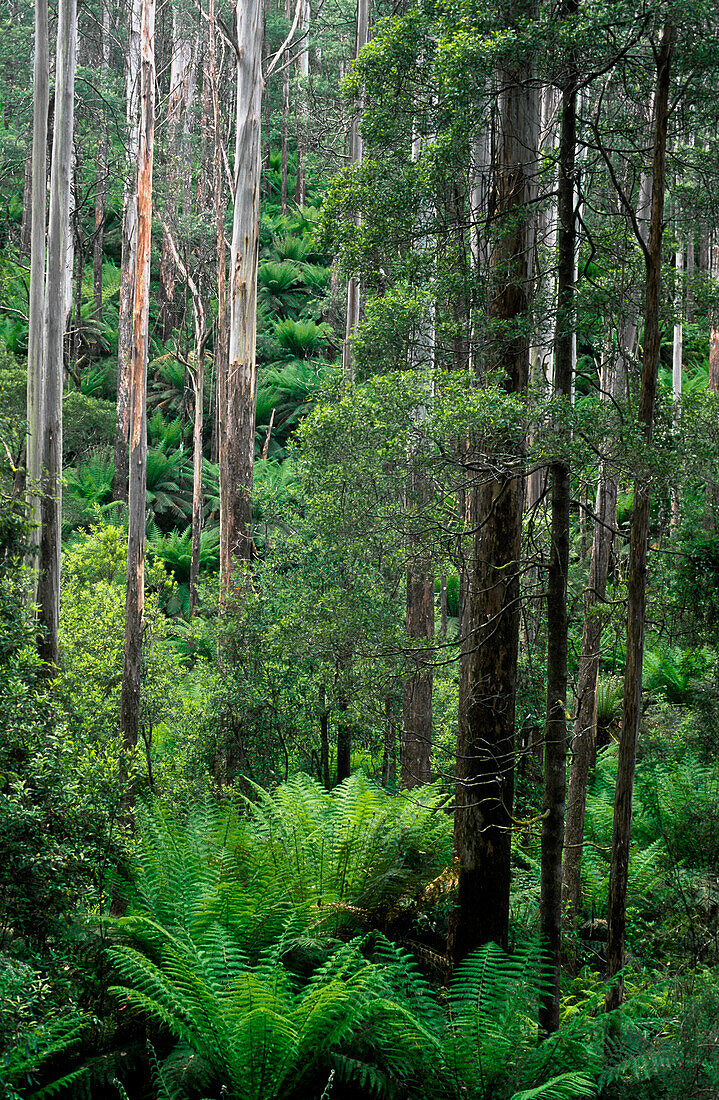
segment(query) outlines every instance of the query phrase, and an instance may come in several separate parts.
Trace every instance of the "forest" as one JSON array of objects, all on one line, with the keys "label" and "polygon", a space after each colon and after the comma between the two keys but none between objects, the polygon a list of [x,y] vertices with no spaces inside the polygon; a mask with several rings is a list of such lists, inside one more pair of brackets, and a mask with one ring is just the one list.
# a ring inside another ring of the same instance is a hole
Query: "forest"
[{"label": "forest", "polygon": [[700,0],[4,0],[0,23],[0,1098],[103,1100],[689,1100],[719,1097],[719,97],[719,4]]}]

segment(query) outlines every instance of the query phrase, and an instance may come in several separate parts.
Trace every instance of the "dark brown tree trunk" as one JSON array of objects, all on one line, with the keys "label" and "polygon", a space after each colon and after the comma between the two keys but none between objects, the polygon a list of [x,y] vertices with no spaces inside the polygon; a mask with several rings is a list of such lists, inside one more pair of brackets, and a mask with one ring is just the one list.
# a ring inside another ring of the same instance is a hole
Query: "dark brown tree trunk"
[{"label": "dark brown tree trunk", "polygon": [[[550,1034],[559,1028],[562,894],[562,859],[566,790],[568,618],[567,597],[570,534],[569,530],[571,491],[569,462],[562,459],[551,464],[551,536],[547,604],[547,689],[544,770],[545,774],[542,821],[540,915],[540,932],[551,970],[551,988],[547,985],[540,998],[539,1021],[541,1031]],[[559,149],[557,319],[554,353],[554,394],[568,405],[571,401],[573,366],[576,225],[574,204],[577,95],[576,63],[571,59],[563,89]],[[578,0],[565,0],[562,15],[570,18],[578,11]]]},{"label": "dark brown tree trunk", "polygon": [[45,351],[42,392],[42,453],[38,598],[40,635],[39,653],[50,666],[58,663],[58,649],[60,590],[62,451],[62,394],[65,321],[67,313],[66,259],[70,229],[69,222],[74,116],[74,93],[77,35],[76,0],[61,0],[58,9],[55,106],[51,169],[45,300]]},{"label": "dark brown tree trunk", "polygon": [[[563,863],[563,886],[567,927],[575,927],[581,908],[581,868],[588,779],[596,741],[596,696],[599,670],[603,621],[602,617],[616,517],[617,485],[610,471],[609,463],[603,461],[600,471],[588,584],[585,600],[585,613],[577,685],[577,697],[567,801]],[[608,354],[605,359],[602,382],[603,399],[606,403],[617,399],[619,387],[619,371],[615,355]]]},{"label": "dark brown tree trunk", "polygon": [[348,687],[346,680],[350,665],[350,658],[344,657],[337,660],[336,672],[338,684],[337,697],[337,784],[350,777],[351,771],[351,761],[352,733],[349,718],[349,704],[347,694]]},{"label": "dark brown tree trunk", "polygon": [[[519,616],[519,579],[524,471],[521,455],[500,471],[476,440],[465,454],[473,480],[465,492],[474,540],[463,599],[454,845],[458,866],[458,900],[450,919],[448,952],[455,963],[482,942],[494,941],[506,948],[508,939],[511,837],[514,782],[514,735]],[[495,189],[490,201],[497,233],[488,265],[490,325],[512,333],[487,348],[487,367],[505,372],[507,391],[523,395],[527,391],[529,350],[524,321],[528,314],[532,235],[525,209],[536,168],[533,129],[534,99],[524,71],[500,73],[497,148],[494,160]]]},{"label": "dark brown tree trunk", "polygon": [[133,308],[133,336],[130,382],[129,419],[129,478],[126,612],[120,714],[121,727],[125,744],[130,749],[136,747],[141,721],[142,643],[144,612],[145,525],[147,440],[146,407],[152,207],[155,96],[155,0],[141,0],[140,19],[140,116],[137,194],[137,253]]},{"label": "dark brown tree trunk", "polygon": [[123,197],[122,244],[118,318],[117,421],[115,452],[115,475],[113,479],[113,500],[127,500],[128,482],[129,402],[133,338],[133,300],[135,284],[137,256],[137,168],[139,149],[140,22],[140,0],[129,0],[128,15],[128,52],[126,60],[126,97],[127,149],[126,172]]},{"label": "dark brown tree trunk", "polygon": [[[640,721],[646,597],[647,548],[649,528],[650,484],[647,477],[639,477],[635,483],[629,551],[627,637],[622,731],[620,736],[617,782],[615,797],[608,907],[607,969],[609,977],[616,978],[606,996],[607,1009],[616,1008],[623,999],[624,984],[621,972],[625,962],[626,902],[636,752]],[[668,113],[674,26],[666,22],[657,56],[652,197],[648,244],[645,248],[646,274],[646,292],[644,326],[644,344],[638,414],[647,442],[651,443],[660,354],[660,293]]]}]

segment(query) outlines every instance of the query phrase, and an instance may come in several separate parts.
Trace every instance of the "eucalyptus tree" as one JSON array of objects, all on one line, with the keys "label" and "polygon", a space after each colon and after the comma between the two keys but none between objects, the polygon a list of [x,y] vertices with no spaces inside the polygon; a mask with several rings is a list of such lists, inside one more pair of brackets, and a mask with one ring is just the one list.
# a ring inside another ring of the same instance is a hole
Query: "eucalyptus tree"
[{"label": "eucalyptus tree", "polygon": [[[27,485],[29,510],[34,544],[39,547],[40,529],[40,507],[39,484],[41,469],[43,356],[45,266],[47,139],[49,96],[49,37],[47,0],[35,0],[35,46],[33,92],[32,198],[31,229],[27,392]],[[37,588],[37,560],[32,561],[32,595],[34,600]]]},{"label": "eucalyptus tree", "polygon": [[127,499],[128,485],[128,440],[130,379],[133,336],[133,311],[135,276],[137,260],[137,166],[139,153],[140,44],[140,0],[128,0],[127,13],[127,50],[125,59],[126,147],[121,236],[121,266],[118,313],[117,424],[115,450],[115,475],[113,481],[113,497],[117,500]]},{"label": "eucalyptus tree", "polygon": [[[540,921],[543,939],[552,966],[552,988],[544,992],[540,1006],[540,1025],[547,1032],[557,1031],[559,1024],[560,970],[562,912],[562,858],[566,793],[568,638],[567,590],[569,562],[571,486],[569,461],[561,454],[551,467],[551,543],[548,576],[547,613],[547,692],[544,761],[545,780],[542,813],[542,851]],[[571,398],[573,375],[576,227],[575,194],[575,169],[577,140],[578,62],[571,49],[563,79],[559,147],[558,206],[557,307],[554,353],[553,389],[556,397],[568,405]],[[579,0],[565,0],[561,14],[569,24],[579,10]]]},{"label": "eucalyptus tree", "polygon": [[[623,974],[626,931],[626,903],[634,778],[641,711],[642,675],[646,608],[647,547],[649,534],[650,482],[645,476],[635,481],[628,572],[627,640],[622,731],[620,738],[609,885],[607,962],[609,975],[615,979],[607,995],[607,1007],[616,1007],[623,997]],[[667,138],[670,108],[669,99],[676,27],[672,17],[668,15],[659,42],[653,50],[656,59],[655,116],[653,148],[651,200],[648,240],[643,246],[646,270],[643,353],[638,415],[647,443],[651,445],[661,348],[660,301]]]},{"label": "eucalyptus tree", "polygon": [[142,649],[145,596],[145,556],[147,437],[147,373],[152,207],[155,99],[155,0],[141,0],[140,14],[139,119],[139,136],[137,186],[137,239],[132,322],[132,342],[129,382],[129,414],[128,418],[129,464],[127,571],[126,608],[120,719],[125,744],[132,749],[137,743],[141,718]]},{"label": "eucalyptus tree", "polygon": [[[358,276],[352,272],[348,278],[346,294],[346,307],[345,332],[342,349],[342,358],[343,372],[346,379],[351,381],[354,375],[353,360],[352,337],[360,315],[360,282]],[[355,58],[359,57],[362,50],[367,43],[369,34],[370,0],[357,0],[355,38]],[[360,116],[361,108],[358,104],[350,122],[349,149],[349,163],[356,166],[361,164],[363,156],[363,140],[360,130]]]},{"label": "eucalyptus tree", "polygon": [[51,167],[44,316],[44,353],[42,394],[40,540],[38,592],[39,622],[43,632],[40,641],[40,654],[51,664],[57,664],[60,595],[62,436],[63,343],[68,305],[66,274],[67,244],[69,236],[70,190],[71,184],[77,32],[76,0],[61,0],[58,10],[55,105]]},{"label": "eucalyptus tree", "polygon": [[227,375],[221,388],[220,427],[220,493],[221,571],[223,590],[230,589],[233,566],[252,557],[253,549],[251,532],[256,390],[256,326],[261,150],[260,132],[263,83],[262,62],[263,38],[263,0],[250,0],[237,6],[236,28],[237,44],[236,78],[237,82],[232,239],[231,243],[229,289],[230,318]]}]

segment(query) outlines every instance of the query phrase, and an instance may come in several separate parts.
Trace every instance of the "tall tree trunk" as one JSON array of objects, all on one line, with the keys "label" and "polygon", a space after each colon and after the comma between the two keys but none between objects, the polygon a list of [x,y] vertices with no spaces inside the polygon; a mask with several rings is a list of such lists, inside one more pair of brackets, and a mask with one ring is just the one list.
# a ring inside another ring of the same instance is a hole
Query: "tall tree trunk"
[{"label": "tall tree trunk", "polygon": [[[547,1034],[559,1028],[562,885],[562,857],[566,792],[566,720],[568,633],[567,589],[569,558],[569,528],[571,491],[569,462],[561,458],[551,465],[551,537],[547,605],[547,687],[541,858],[540,926],[543,945],[548,954],[551,970],[551,984],[542,993],[539,1010],[540,1028]],[[569,63],[566,81],[563,87],[559,152],[557,318],[554,354],[554,394],[568,403],[571,399],[573,372],[573,336],[575,328],[575,261],[576,227],[574,199],[577,109],[577,66],[573,57]],[[578,11],[578,0],[565,0],[562,15],[571,19]]]},{"label": "tall tree trunk", "polygon": [[224,173],[217,65],[217,53],[215,0],[209,0],[208,11],[208,37],[209,71],[212,95],[214,159],[214,206],[217,248],[217,313],[214,343],[214,354],[215,398],[213,406],[213,462],[218,462],[224,446],[222,442],[227,405],[226,395],[228,350],[227,343],[226,254],[225,223],[225,204]]},{"label": "tall tree trunk", "polygon": [[146,408],[153,170],[155,99],[155,0],[141,0],[140,24],[140,113],[137,191],[137,238],[136,271],[133,304],[133,334],[130,385],[129,418],[129,483],[126,615],[120,712],[121,726],[126,747],[134,748],[137,743],[141,718],[142,645],[144,607],[145,528],[147,440]]},{"label": "tall tree trunk", "polygon": [[326,790],[330,790],[331,786],[330,775],[330,758],[328,724],[328,710],[326,700],[326,690],[323,684],[320,688],[319,696],[320,712],[320,764],[321,780],[323,785]]},{"label": "tall tree trunk", "polygon": [[[350,275],[347,286],[345,334],[342,351],[342,375],[349,383],[354,380],[354,366],[351,340],[354,329],[359,320],[360,310],[360,281],[358,277]],[[355,37],[355,59],[368,42],[370,8],[370,0],[357,0],[356,32]],[[363,142],[359,127],[361,111],[358,107],[351,121],[349,141],[349,162],[354,165],[361,165],[363,154]]]},{"label": "tall tree trunk", "polygon": [[310,9],[310,0],[300,0],[299,27],[301,37],[297,60],[298,82],[296,104],[296,118],[297,122],[295,203],[299,206],[304,205],[306,193],[306,171],[305,167],[308,123],[309,33],[311,16]]},{"label": "tall tree trunk", "polygon": [[[584,620],[577,685],[577,698],[568,789],[562,876],[568,928],[574,927],[581,909],[581,870],[588,777],[596,743],[596,697],[600,660],[603,619],[602,606],[605,600],[611,550],[616,519],[617,484],[611,471],[611,458],[602,461],[600,469],[588,583],[585,599]],[[602,373],[603,402],[614,404],[619,395],[619,367],[616,354],[610,351],[605,357]]]},{"label": "tall tree trunk", "polygon": [[[95,227],[93,245],[93,271],[94,315],[98,323],[102,318],[103,264],[104,230],[106,215],[106,204],[108,161],[108,125],[104,120],[98,148],[95,200]],[[102,36],[101,52],[102,56],[102,68],[105,78],[109,72],[110,52],[110,25],[109,4],[104,4],[103,9]]]},{"label": "tall tree trunk", "polygon": [[137,257],[137,169],[139,149],[140,44],[140,0],[128,0],[128,51],[126,61],[126,103],[127,155],[123,196],[122,243],[118,317],[117,420],[115,451],[115,475],[113,479],[113,500],[127,500],[128,484],[129,402],[133,338],[133,310]]},{"label": "tall tree trunk", "polygon": [[38,591],[39,623],[44,632],[39,648],[42,657],[51,665],[58,662],[61,530],[62,424],[62,390],[65,319],[67,315],[67,293],[66,276],[67,242],[70,235],[69,221],[74,117],[74,89],[77,36],[76,0],[61,0],[58,9],[55,104],[49,205],[47,269],[45,299],[45,345],[42,398],[42,425],[41,524]]},{"label": "tall tree trunk", "polygon": [[[519,616],[519,572],[524,474],[521,455],[516,454],[514,465],[498,470],[490,455],[483,454],[481,441],[475,441],[466,455],[475,475],[466,492],[473,531],[473,553],[463,597],[454,847],[459,866],[458,901],[450,919],[449,952],[455,963],[482,942],[494,941],[506,947],[508,938],[511,838],[514,779],[514,735]],[[490,326],[511,333],[488,347],[487,367],[505,372],[507,391],[525,395],[528,381],[529,353],[526,331],[533,236],[526,206],[536,172],[534,97],[525,71],[504,71],[499,75],[498,129],[491,208],[497,233],[488,262]]]},{"label": "tall tree trunk", "polygon": [[[288,184],[288,133],[290,102],[290,78],[289,49],[283,61],[282,84],[281,140],[281,213],[287,214]],[[285,19],[289,22],[291,14],[290,7],[290,0],[286,0],[284,9]]]},{"label": "tall tree trunk", "polygon": [[[683,288],[684,254],[683,243],[680,239],[675,255],[675,287],[674,302],[675,314],[673,332],[672,369],[674,421],[678,422],[680,411],[682,388],[683,328]],[[676,485],[672,485],[671,492],[671,524],[674,528],[678,527],[680,520],[680,504],[679,491]]]},{"label": "tall tree trunk", "polygon": [[30,150],[25,161],[23,196],[23,207],[19,247],[19,253],[21,260],[31,256],[32,211],[33,183],[32,163],[33,165],[32,151]]},{"label": "tall tree trunk", "polygon": [[160,217],[164,238],[168,245],[173,263],[186,283],[192,299],[194,323],[194,364],[190,371],[194,397],[193,434],[193,492],[192,515],[192,540],[189,585],[189,606],[188,619],[192,621],[197,599],[197,583],[199,572],[202,524],[203,421],[204,411],[204,362],[207,333],[204,307],[200,287],[192,276],[180,255],[170,226]]},{"label": "tall tree trunk", "polygon": [[46,246],[47,140],[49,97],[49,40],[47,0],[35,0],[35,48],[33,94],[32,203],[27,386],[27,482],[29,519],[32,525],[33,552],[31,597],[34,604],[37,591],[38,571],[37,553],[40,541],[40,496],[39,491],[42,456],[42,410],[45,270]]},{"label": "tall tree trunk", "polygon": [[[181,204],[183,169],[183,128],[193,65],[193,47],[187,12],[182,7],[175,7],[173,14],[172,55],[170,70],[170,82],[167,111],[167,136],[165,158],[165,187],[164,218],[170,229],[176,233],[178,216]],[[178,320],[179,311],[175,299],[175,270],[167,234],[163,232],[160,269],[159,322],[162,340],[169,338]]]},{"label": "tall tree trunk", "polygon": [[421,647],[409,652],[408,661],[412,670],[405,678],[404,685],[401,760],[401,780],[403,788],[408,789],[430,781],[431,775],[433,671],[432,664],[433,651],[428,647],[434,635],[434,577],[427,562],[413,561],[407,568],[407,613],[406,624],[408,637],[419,642]]},{"label": "tall tree trunk", "polygon": [[230,306],[229,365],[224,395],[225,405],[221,419],[225,429],[221,432],[220,477],[220,530],[221,584],[226,592],[230,587],[233,564],[251,559],[253,546],[251,532],[256,390],[256,313],[261,157],[261,129],[263,18],[263,0],[249,0],[237,6],[237,39],[239,46],[237,65],[237,100],[234,181],[235,186],[230,269]]},{"label": "tall tree trunk", "polygon": [[[640,721],[646,597],[647,547],[649,528],[650,486],[648,478],[640,477],[635,483],[629,552],[627,634],[622,732],[620,736],[609,885],[607,967],[609,977],[615,979],[605,1000],[609,1009],[617,1007],[623,999],[623,978],[621,974],[625,959],[626,901],[636,752]],[[648,244],[645,248],[646,274],[646,292],[644,326],[644,346],[638,414],[647,442],[651,443],[660,354],[660,295],[668,106],[674,35],[674,25],[666,22],[657,56],[652,197]]]}]

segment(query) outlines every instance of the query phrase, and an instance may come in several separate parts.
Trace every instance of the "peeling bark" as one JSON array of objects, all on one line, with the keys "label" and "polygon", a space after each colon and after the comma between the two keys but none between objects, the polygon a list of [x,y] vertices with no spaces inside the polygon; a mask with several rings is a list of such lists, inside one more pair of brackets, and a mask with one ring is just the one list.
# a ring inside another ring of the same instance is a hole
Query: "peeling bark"
[{"label": "peeling bark", "polygon": [[141,723],[142,644],[144,620],[144,593],[147,433],[146,414],[148,341],[155,99],[155,0],[141,0],[140,25],[140,113],[137,191],[137,246],[133,312],[129,413],[129,484],[126,612],[120,718],[125,745],[130,749],[136,747]]}]

